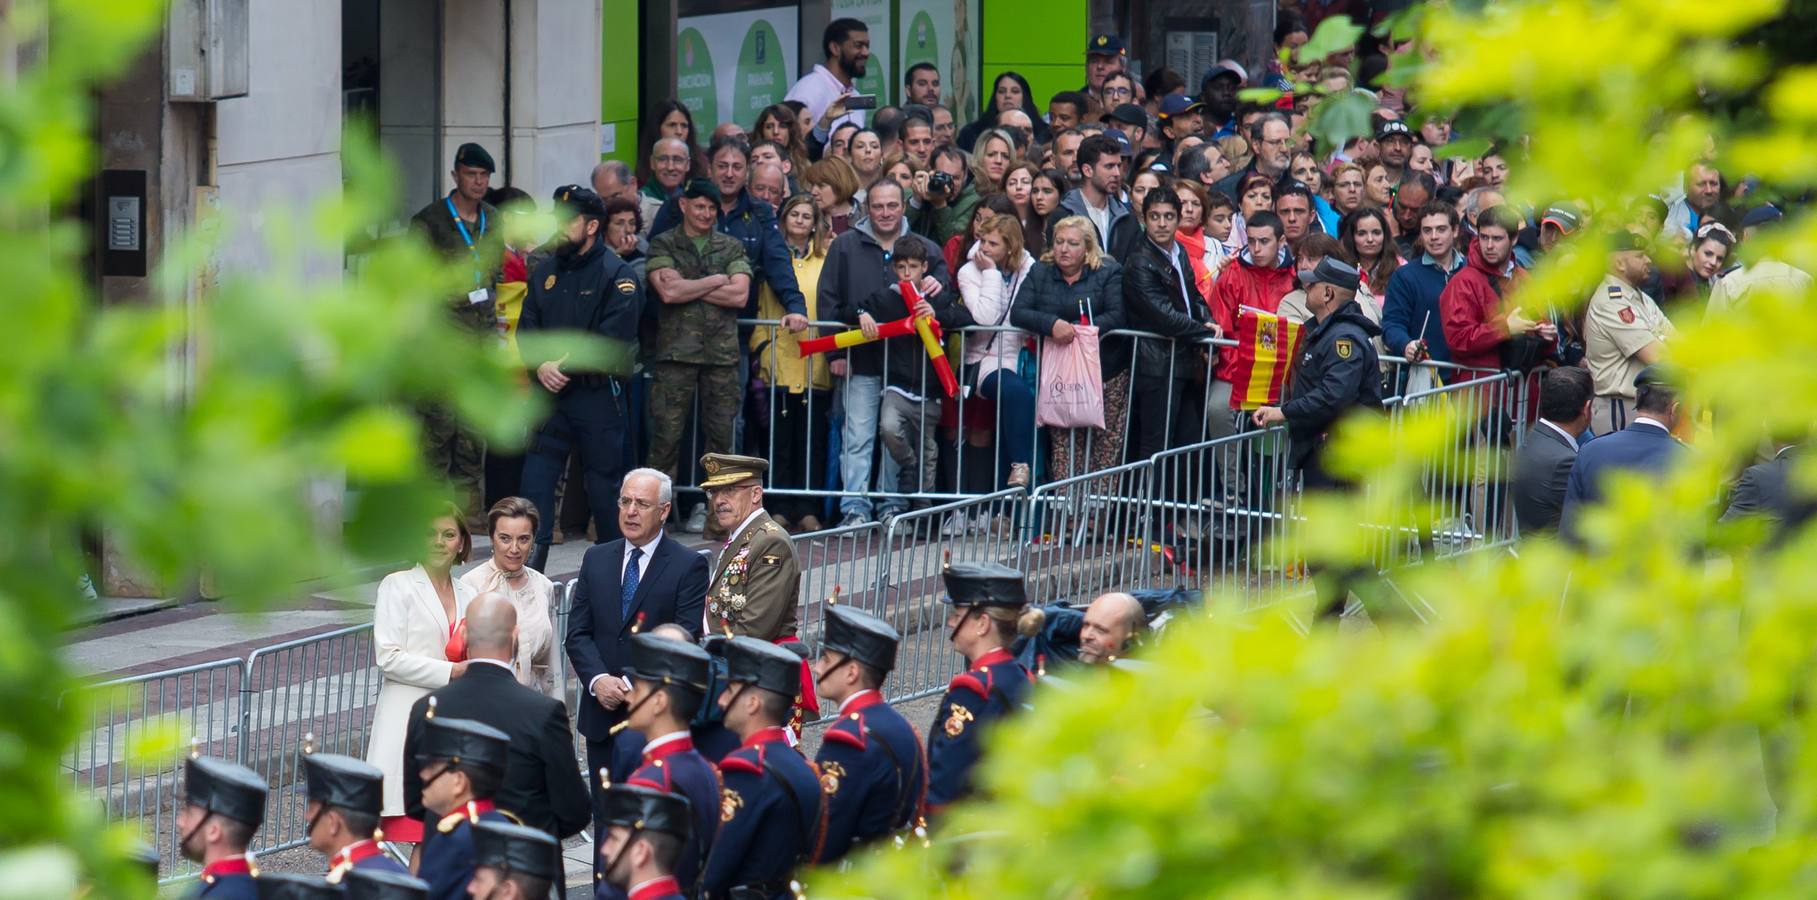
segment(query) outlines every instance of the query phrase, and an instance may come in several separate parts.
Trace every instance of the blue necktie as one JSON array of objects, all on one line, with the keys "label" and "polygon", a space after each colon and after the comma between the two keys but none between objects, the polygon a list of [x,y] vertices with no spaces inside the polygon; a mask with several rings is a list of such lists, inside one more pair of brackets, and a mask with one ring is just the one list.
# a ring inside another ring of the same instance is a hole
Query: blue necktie
[{"label": "blue necktie", "polygon": [[621,600],[621,622],[628,620],[630,616],[634,598],[640,579],[639,562],[643,552],[641,548],[633,547],[624,573]]}]

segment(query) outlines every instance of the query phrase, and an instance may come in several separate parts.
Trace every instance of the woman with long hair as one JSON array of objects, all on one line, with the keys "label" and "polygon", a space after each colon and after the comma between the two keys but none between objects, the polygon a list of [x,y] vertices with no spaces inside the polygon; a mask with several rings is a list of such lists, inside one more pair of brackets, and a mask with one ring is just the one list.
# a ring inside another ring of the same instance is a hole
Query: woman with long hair
[{"label": "woman with long hair", "polygon": [[771,141],[783,146],[791,163],[793,172],[799,174],[806,170],[811,162],[805,142],[801,136],[795,112],[787,105],[778,103],[764,108],[759,114],[751,133],[752,142]]},{"label": "woman with long hair", "polygon": [[[979,398],[995,406],[995,414],[978,423],[968,406],[966,418],[968,444],[983,449],[996,444],[996,453],[973,454],[966,459],[974,474],[993,473],[991,479],[970,478],[988,493],[1005,487],[1028,486],[1035,437],[1033,390],[1015,371],[1021,343],[1019,334],[998,330],[983,330],[967,334],[963,358],[966,386],[976,391]],[[1024,247],[1021,225],[1013,212],[994,216],[975,227],[976,240],[956,277],[962,301],[976,324],[991,329],[1010,327],[1011,304],[1036,262]],[[962,529],[965,524],[961,513],[956,523]]]},{"label": "woman with long hair", "polygon": [[943,256],[948,263],[948,271],[956,273],[969,256],[977,239],[978,230],[982,224],[997,216],[1006,215],[1013,217],[1017,215],[1014,205],[1005,194],[997,193],[985,197],[974,209],[971,218],[963,232],[950,238],[942,248]]},{"label": "woman with long hair", "polygon": [[1152,190],[1163,186],[1169,178],[1164,173],[1154,170],[1139,170],[1130,180],[1130,207],[1132,215],[1137,215],[1136,211],[1141,209],[1148,193]]},{"label": "woman with long hair", "polygon": [[1034,184],[1040,173],[1039,167],[1031,161],[1024,159],[1014,163],[1004,177],[1004,193],[1015,207],[1018,221],[1022,228],[1024,249],[1032,256],[1038,257],[1045,247],[1044,234],[1045,220],[1034,211],[1032,200]]},{"label": "woman with long hair", "polygon": [[706,172],[706,163],[691,112],[686,105],[675,99],[668,99],[658,103],[646,120],[641,137],[637,162],[636,175],[639,183],[649,183],[654,177],[650,165],[651,150],[658,139],[675,138],[683,141],[687,146],[690,156],[689,175]]},{"label": "woman with long hair", "polygon": [[1026,79],[1015,71],[1007,71],[997,76],[993,84],[993,90],[982,106],[979,117],[960,131],[955,141],[956,146],[968,152],[972,151],[977,141],[986,131],[996,128],[1000,114],[1018,108],[1028,115],[1035,132],[1033,136],[1036,143],[1045,143],[1050,139],[1047,126]]},{"label": "woman with long hair", "polygon": [[[799,334],[774,326],[757,326],[752,333],[749,346],[760,373],[770,384],[772,413],[769,446],[763,448],[771,460],[771,487],[811,492],[821,484],[815,472],[824,471],[828,455],[829,415],[832,397],[828,354],[816,354],[804,359],[799,352],[799,341],[818,336],[813,327]],[[831,239],[827,218],[814,198],[803,192],[785,199],[778,214],[779,228],[791,252],[794,274],[806,303],[805,313],[811,322],[822,317],[816,292]],[[766,493],[765,506],[780,526],[796,533],[821,530],[820,501],[809,493],[787,495]],[[760,287],[757,314],[759,319],[780,320],[787,312],[767,282]]]},{"label": "woman with long hair", "polygon": [[1338,229],[1339,239],[1344,249],[1357,264],[1364,287],[1380,310],[1380,298],[1385,297],[1388,280],[1401,263],[1393,241],[1388,218],[1382,210],[1371,206],[1364,206],[1344,216]]},{"label": "woman with long hair", "polygon": [[1247,244],[1246,222],[1249,217],[1263,211],[1272,211],[1274,204],[1274,181],[1260,172],[1253,172],[1240,180],[1236,200],[1239,209],[1234,219],[1229,245],[1240,248]]},{"label": "woman with long hair", "polygon": [[971,158],[970,167],[975,189],[979,194],[985,196],[1001,193],[1004,187],[1004,178],[1017,159],[1015,139],[1005,130],[993,129],[980,137]]},{"label": "woman with long hair", "polygon": [[[852,134],[849,146],[850,162],[861,186],[867,186],[876,180],[884,171],[886,166],[882,139],[874,129],[864,128]],[[860,190],[860,200],[864,192]]]}]

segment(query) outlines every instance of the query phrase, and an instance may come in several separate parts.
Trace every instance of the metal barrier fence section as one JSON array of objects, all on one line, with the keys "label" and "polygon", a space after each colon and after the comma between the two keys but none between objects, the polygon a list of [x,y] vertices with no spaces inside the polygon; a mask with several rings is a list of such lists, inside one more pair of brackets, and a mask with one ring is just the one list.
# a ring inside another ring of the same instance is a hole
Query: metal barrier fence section
[{"label": "metal barrier fence section", "polygon": [[306,737],[312,738],[313,751],[364,758],[373,709],[383,679],[376,664],[371,625],[361,625],[259,649],[247,659],[241,762],[263,775],[271,787],[265,821],[254,839],[254,852],[270,852],[303,845],[307,842],[305,782],[302,760]]},{"label": "metal barrier fence section", "polygon": [[143,837],[159,850],[162,880],[194,876],[201,867],[181,857],[175,823],[184,757],[152,758],[147,749],[172,740],[186,746],[193,739],[198,751],[236,761],[242,760],[242,697],[246,660],[234,658],[102,683],[71,694],[64,702],[81,702],[90,722],[63,764],[78,791],[101,805],[106,821],[137,820]]},{"label": "metal barrier fence section", "polygon": [[1247,606],[1271,602],[1302,581],[1304,566],[1298,538],[1300,475],[1288,466],[1288,441],[1285,429],[1253,430],[1155,455],[1153,460],[1154,508],[1161,511],[1165,544],[1161,562],[1167,567],[1143,587],[1193,586],[1209,592],[1211,601],[1225,604],[1239,596]]}]

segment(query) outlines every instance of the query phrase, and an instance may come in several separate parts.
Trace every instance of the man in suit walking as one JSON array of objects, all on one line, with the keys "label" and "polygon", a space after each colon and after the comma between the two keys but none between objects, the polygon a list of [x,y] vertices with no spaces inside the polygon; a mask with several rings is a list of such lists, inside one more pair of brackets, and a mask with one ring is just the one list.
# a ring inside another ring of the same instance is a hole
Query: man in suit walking
[{"label": "man in suit walking", "polygon": [[1791,480],[1791,467],[1798,451],[1796,444],[1783,444],[1771,459],[1748,467],[1740,477],[1731,493],[1721,521],[1728,522],[1751,516],[1762,516],[1773,524],[1768,543],[1776,544],[1817,514],[1817,500],[1807,492],[1796,490]]},{"label": "man in suit walking", "polygon": [[587,691],[577,710],[577,729],[587,740],[587,763],[596,831],[603,811],[597,772],[604,767],[613,782],[625,779],[638,764],[645,736],[629,731],[614,735],[611,729],[623,721],[631,687],[627,677],[630,637],[668,623],[679,625],[695,637],[701,634],[708,581],[707,559],[664,534],[663,524],[671,512],[672,482],[666,474],[642,467],[625,475],[618,499],[618,522],[622,538],[587,549],[572,600],[565,646],[577,678]]},{"label": "man in suit walking", "polygon": [[1593,389],[1589,371],[1578,367],[1561,367],[1546,372],[1540,387],[1539,419],[1516,452],[1513,467],[1513,501],[1519,529],[1523,535],[1556,529],[1560,520],[1567,484],[1580,447],[1580,440],[1588,427]]},{"label": "man in suit walking", "polygon": [[1672,435],[1680,410],[1677,394],[1655,367],[1649,366],[1638,373],[1634,380],[1636,395],[1631,423],[1624,429],[1598,438],[1583,446],[1574,462],[1567,485],[1560,527],[1566,539],[1577,540],[1576,521],[1584,506],[1602,499],[1605,478],[1616,471],[1662,474],[1685,450]]},{"label": "man in suit walking", "polygon": [[[516,611],[511,601],[490,592],[477,598],[469,605],[466,618],[469,668],[462,677],[418,700],[412,709],[405,744],[405,759],[413,759],[432,700],[436,717],[474,720],[493,727],[510,736],[505,777],[493,797],[498,806],[513,813],[524,823],[560,839],[579,833],[590,819],[581,779],[575,764],[565,705],[517,682],[510,661],[516,639]],[[413,816],[423,815],[422,784],[415,767],[405,766],[405,804]]]}]

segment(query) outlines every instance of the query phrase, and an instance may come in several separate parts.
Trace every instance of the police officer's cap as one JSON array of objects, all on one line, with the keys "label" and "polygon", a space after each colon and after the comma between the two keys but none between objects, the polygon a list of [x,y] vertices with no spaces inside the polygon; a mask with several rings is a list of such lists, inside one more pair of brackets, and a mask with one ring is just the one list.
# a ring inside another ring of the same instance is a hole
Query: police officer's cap
[{"label": "police officer's cap", "polygon": [[318,900],[322,898],[341,898],[345,896],[339,885],[329,883],[320,876],[314,876],[297,873],[273,872],[262,873],[255,879],[256,895],[260,900]]},{"label": "police officer's cap", "polygon": [[427,900],[429,887],[427,882],[402,872],[385,869],[355,868],[346,871],[341,878],[347,900]]},{"label": "police officer's cap", "polygon": [[492,770],[501,773],[505,771],[510,737],[501,730],[474,720],[434,717],[425,720],[415,756],[417,763],[422,764],[432,760],[445,760],[452,764]]},{"label": "police officer's cap", "polygon": [[1645,251],[1649,249],[1647,242],[1640,236],[1626,229],[1621,229],[1613,232],[1610,241],[1612,250],[1616,252],[1635,251]]},{"label": "police officer's cap", "polygon": [[682,190],[682,197],[686,199],[708,198],[717,203],[722,202],[722,194],[712,180],[701,178],[695,178],[687,181]]},{"label": "police officer's cap", "polygon": [[215,758],[196,756],[186,762],[186,802],[217,814],[254,826],[262,823],[266,805],[267,786],[263,778],[248,767]]},{"label": "police officer's cap", "polygon": [[1107,33],[1102,33],[1091,38],[1086,49],[1086,55],[1124,56],[1127,52],[1124,42],[1118,35]]},{"label": "police officer's cap", "polygon": [[553,200],[559,212],[568,216],[587,216],[593,218],[604,218],[606,214],[603,200],[591,190],[577,185],[567,185],[557,190]]},{"label": "police officer's cap", "polygon": [[711,659],[706,651],[692,644],[647,634],[635,634],[629,638],[629,665],[627,670],[631,677],[641,680],[681,686],[704,693],[708,688]]},{"label": "police officer's cap", "polygon": [[997,563],[965,563],[950,565],[943,574],[946,590],[944,602],[958,607],[991,606],[1014,608],[1025,606],[1027,602],[1023,574],[1019,571]]},{"label": "police officer's cap", "polygon": [[494,160],[487,150],[477,143],[468,142],[461,145],[457,150],[454,160],[454,166],[459,167],[464,166],[480,168],[489,173],[496,172]]},{"label": "police officer's cap", "polygon": [[383,802],[383,771],[359,759],[337,754],[311,754],[304,757],[307,798],[332,806],[374,816],[380,815]]},{"label": "police officer's cap", "polygon": [[793,698],[800,694],[802,661],[800,656],[774,643],[746,636],[737,636],[725,643],[722,651],[727,663],[727,682],[737,684],[748,684]]},{"label": "police officer's cap", "polygon": [[559,868],[560,846],[553,837],[539,829],[507,822],[481,821],[473,826],[475,865],[552,881],[562,876]]},{"label": "police officer's cap", "polygon": [[1319,283],[1328,284],[1341,290],[1356,291],[1360,285],[1360,273],[1357,269],[1334,256],[1325,256],[1313,270],[1302,277],[1302,281],[1307,288]]},{"label": "police officer's cap", "polygon": [[620,826],[635,830],[660,832],[674,836],[684,842],[689,839],[692,829],[692,816],[688,799],[683,795],[625,783],[610,785],[603,793],[603,825]]},{"label": "police officer's cap", "polygon": [[884,674],[894,669],[900,639],[900,634],[881,618],[848,606],[838,605],[827,608],[823,649],[841,653]]},{"label": "police officer's cap", "polygon": [[744,481],[760,479],[768,471],[769,463],[763,458],[721,453],[707,453],[700,460],[701,467],[708,477],[702,482],[701,487],[707,489],[733,485]]}]

